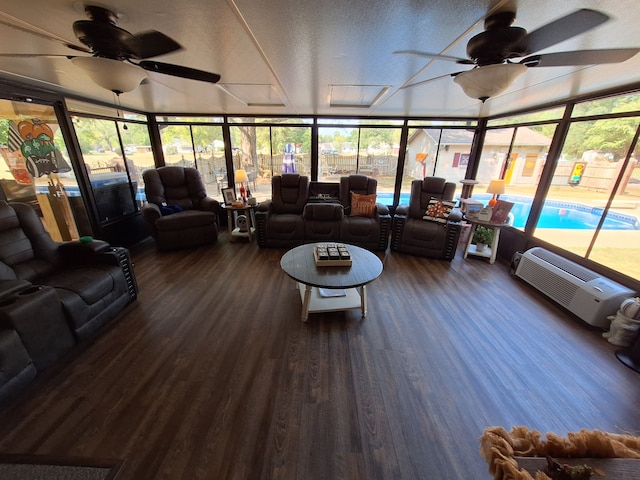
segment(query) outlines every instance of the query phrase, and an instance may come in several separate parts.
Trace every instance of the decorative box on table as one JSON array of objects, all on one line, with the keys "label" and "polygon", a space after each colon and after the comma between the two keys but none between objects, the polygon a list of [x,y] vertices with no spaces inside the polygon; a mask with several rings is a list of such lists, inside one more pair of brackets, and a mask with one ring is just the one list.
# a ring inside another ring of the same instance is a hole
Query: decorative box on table
[{"label": "decorative box on table", "polygon": [[339,243],[329,243],[325,244],[320,244],[314,247],[313,252],[316,266],[351,266],[352,262],[351,255],[346,245]]}]

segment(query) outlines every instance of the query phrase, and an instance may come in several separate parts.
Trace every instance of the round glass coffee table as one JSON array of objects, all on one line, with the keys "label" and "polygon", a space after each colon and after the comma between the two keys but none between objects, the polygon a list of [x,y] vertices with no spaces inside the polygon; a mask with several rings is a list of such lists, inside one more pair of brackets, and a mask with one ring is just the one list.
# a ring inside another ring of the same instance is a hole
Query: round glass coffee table
[{"label": "round glass coffee table", "polygon": [[[345,244],[350,253],[352,262],[352,266],[316,266],[313,249],[321,243],[313,243],[295,247],[284,254],[280,263],[281,267],[286,274],[298,283],[302,304],[302,321],[307,321],[309,313],[339,311],[360,308],[363,319],[367,312],[367,292],[366,285],[379,277],[383,269],[382,261],[373,253],[355,245]],[[324,244],[340,242],[320,242]]]}]

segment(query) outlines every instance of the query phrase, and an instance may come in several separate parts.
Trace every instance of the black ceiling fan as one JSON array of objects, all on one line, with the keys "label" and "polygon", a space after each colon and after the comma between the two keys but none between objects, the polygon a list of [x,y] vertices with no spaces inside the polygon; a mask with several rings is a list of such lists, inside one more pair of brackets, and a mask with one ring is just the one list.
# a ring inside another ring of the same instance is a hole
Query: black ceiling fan
[{"label": "black ceiling fan", "polygon": [[588,9],[579,9],[528,33],[523,27],[511,26],[517,16],[515,11],[504,11],[488,15],[484,22],[484,31],[474,36],[468,41],[466,50],[468,59],[413,50],[396,51],[395,54],[404,54],[455,62],[464,65],[474,65],[473,69],[445,75],[402,86],[401,88],[413,87],[447,76],[452,76],[462,87],[469,96],[483,100],[502,92],[511,85],[515,78],[531,67],[574,66],[624,62],[639,52],[640,48],[627,48],[592,50],[584,50],[539,54],[537,52],[590,30],[608,21],[610,17],[602,12]]},{"label": "black ceiling fan", "polygon": [[[78,61],[78,65],[85,69],[95,82],[119,94],[124,91],[110,88],[100,83],[93,75],[99,79],[101,73],[95,70],[103,71],[114,66],[113,61],[122,62],[139,67],[144,70],[188,79],[212,83],[216,83],[222,78],[218,74],[183,66],[155,61],[150,58],[174,52],[182,49],[181,45],[163,33],[153,30],[133,34],[117,26],[118,16],[112,11],[100,6],[85,5],[84,10],[89,20],[78,20],[73,23],[73,30],[76,37],[85,46],[79,46],[65,41],[56,36],[21,25],[12,24],[6,21],[1,22],[12,27],[62,43],[73,50],[90,54],[91,56],[34,54],[0,54],[7,57],[58,57],[62,56]],[[143,77],[141,75],[134,88],[139,84]],[[120,72],[111,72],[113,76]],[[127,75],[124,69],[121,74]],[[98,64],[102,61],[103,65]]]}]

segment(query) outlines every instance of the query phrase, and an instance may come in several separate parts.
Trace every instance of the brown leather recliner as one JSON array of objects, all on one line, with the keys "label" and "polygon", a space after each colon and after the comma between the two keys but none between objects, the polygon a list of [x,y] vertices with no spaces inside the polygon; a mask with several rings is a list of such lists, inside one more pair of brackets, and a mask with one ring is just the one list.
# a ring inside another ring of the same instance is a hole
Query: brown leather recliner
[{"label": "brown leather recliner", "polygon": [[392,223],[392,231],[391,250],[415,255],[442,259],[450,261],[454,258],[460,234],[462,214],[457,208],[453,210],[446,221],[442,223],[423,219],[430,200],[434,198],[441,200],[453,200],[456,184],[439,177],[427,177],[422,180],[412,180],[409,205],[398,205]]},{"label": "brown leather recliner", "polygon": [[256,212],[257,240],[259,247],[279,247],[286,248],[302,244],[304,240],[304,223],[303,212],[309,196],[309,178],[296,173],[277,175],[272,178],[272,199],[260,203]]},{"label": "brown leather recliner", "polygon": [[377,179],[365,175],[358,174],[340,177],[340,185],[339,189],[340,201],[344,208],[345,216],[341,224],[341,233],[340,238],[342,242],[356,245],[374,251],[385,251],[388,247],[391,219],[389,209],[386,205],[376,202],[373,217],[354,216],[351,210],[352,202],[352,193],[363,195],[375,194],[377,190]]},{"label": "brown leather recliner", "polygon": [[218,222],[220,206],[218,201],[207,196],[206,189],[199,172],[195,168],[174,166],[167,166],[146,170],[143,173],[147,203],[142,209],[142,215],[151,227],[152,235],[160,249],[167,250],[193,247],[217,242],[219,229]]}]

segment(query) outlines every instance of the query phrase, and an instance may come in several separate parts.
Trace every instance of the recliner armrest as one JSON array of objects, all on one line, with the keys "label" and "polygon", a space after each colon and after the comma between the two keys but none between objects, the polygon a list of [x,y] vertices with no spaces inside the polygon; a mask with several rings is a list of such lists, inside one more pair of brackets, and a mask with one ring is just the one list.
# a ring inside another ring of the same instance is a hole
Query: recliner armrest
[{"label": "recliner armrest", "polygon": [[398,205],[395,211],[395,215],[402,215],[407,216],[408,214],[409,209],[409,205],[407,204],[402,204]]},{"label": "recliner armrest", "polygon": [[65,255],[84,255],[97,253],[105,251],[110,247],[109,243],[101,240],[97,240],[93,240],[88,242],[76,241],[71,241],[60,243],[58,249],[59,252]]},{"label": "recliner armrest", "polygon": [[157,219],[161,218],[162,214],[159,206],[153,203],[148,203],[142,208],[141,213],[142,217],[150,224],[153,225]]},{"label": "recliner armrest", "polygon": [[92,264],[118,264],[117,260],[114,259],[113,255],[106,255],[112,251],[109,243],[99,240],[92,240],[94,241],[85,243],[77,241],[66,242],[59,244],[58,251],[64,263],[68,265],[84,265],[88,266]]},{"label": "recliner armrest", "polygon": [[200,210],[210,211],[217,214],[220,210],[220,203],[216,200],[210,197],[205,197],[200,200],[199,205]]},{"label": "recliner armrest", "polygon": [[0,303],[9,299],[19,292],[27,289],[32,286],[31,282],[24,280],[0,280]]},{"label": "recliner armrest", "polygon": [[388,206],[380,203],[376,203],[376,211],[378,215],[389,215],[390,213]]},{"label": "recliner armrest", "polygon": [[272,199],[267,199],[269,200],[261,201],[256,210],[258,212],[267,213],[265,212],[270,212],[272,203]]}]

